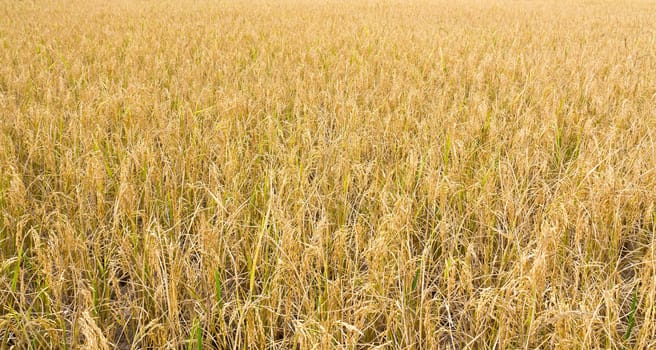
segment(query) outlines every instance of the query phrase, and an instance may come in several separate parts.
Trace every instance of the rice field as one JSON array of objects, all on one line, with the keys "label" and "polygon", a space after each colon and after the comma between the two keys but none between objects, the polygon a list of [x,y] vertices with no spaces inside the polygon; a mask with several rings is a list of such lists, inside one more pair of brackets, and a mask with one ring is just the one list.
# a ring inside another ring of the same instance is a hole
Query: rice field
[{"label": "rice field", "polygon": [[0,1],[0,349],[655,349],[656,343],[656,2],[635,0],[515,0],[399,1],[219,0]]}]

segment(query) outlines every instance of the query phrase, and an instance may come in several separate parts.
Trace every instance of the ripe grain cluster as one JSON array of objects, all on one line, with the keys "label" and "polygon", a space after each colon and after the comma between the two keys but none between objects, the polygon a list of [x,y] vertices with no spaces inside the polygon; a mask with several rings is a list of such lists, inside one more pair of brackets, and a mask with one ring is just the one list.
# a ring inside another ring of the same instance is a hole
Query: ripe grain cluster
[{"label": "ripe grain cluster", "polygon": [[159,348],[227,349],[394,348],[415,349],[656,348],[656,5],[650,1],[475,1],[313,1],[291,0],[218,1],[34,0],[0,2],[0,348],[122,349]]}]

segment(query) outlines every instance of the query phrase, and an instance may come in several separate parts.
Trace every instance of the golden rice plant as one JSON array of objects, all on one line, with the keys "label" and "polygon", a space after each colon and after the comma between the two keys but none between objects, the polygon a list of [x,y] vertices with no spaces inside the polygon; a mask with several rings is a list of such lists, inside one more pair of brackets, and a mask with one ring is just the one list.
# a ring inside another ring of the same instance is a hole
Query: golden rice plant
[{"label": "golden rice plant", "polygon": [[0,349],[182,349],[648,349],[656,346],[656,4],[647,0],[493,1],[218,0],[6,1],[0,2]]}]

